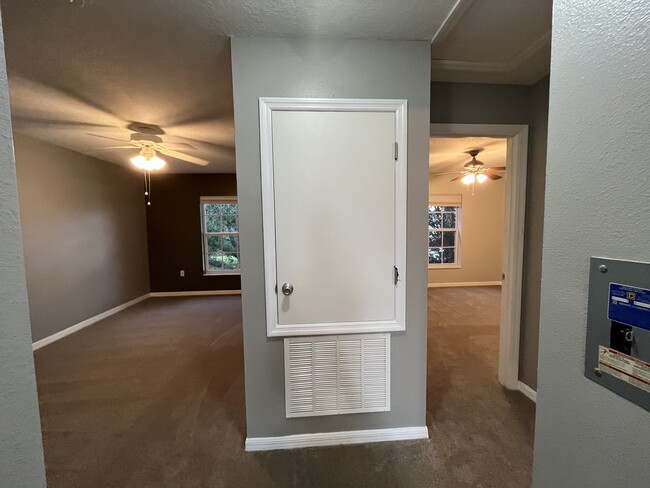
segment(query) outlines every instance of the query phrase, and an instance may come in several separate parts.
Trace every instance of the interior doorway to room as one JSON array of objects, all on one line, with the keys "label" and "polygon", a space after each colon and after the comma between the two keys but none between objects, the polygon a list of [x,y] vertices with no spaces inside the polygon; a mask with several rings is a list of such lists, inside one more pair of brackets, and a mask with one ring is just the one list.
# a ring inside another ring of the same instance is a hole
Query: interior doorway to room
[{"label": "interior doorway to room", "polygon": [[[440,215],[442,222],[441,234],[431,233],[429,282],[435,285],[456,282],[456,288],[468,284],[501,286],[500,305],[497,378],[500,384],[511,390],[518,389],[519,344],[523,263],[528,137],[528,127],[521,125],[491,125],[431,124],[431,145],[430,174],[437,174],[430,179],[430,206],[433,225]],[[471,208],[476,209],[474,228],[467,230],[467,211]],[[475,247],[476,252],[463,256],[463,243]],[[463,200],[469,204],[463,214]],[[484,253],[486,247],[492,252]]]},{"label": "interior doorway to room", "polygon": [[[527,464],[531,454],[535,407],[518,389],[519,336],[522,276],[524,211],[525,207],[527,152],[527,126],[438,125],[431,125],[429,174],[428,263],[428,339],[427,424],[433,437],[452,440],[455,454],[464,453],[471,462]],[[450,466],[458,466],[457,455],[448,461]]]}]

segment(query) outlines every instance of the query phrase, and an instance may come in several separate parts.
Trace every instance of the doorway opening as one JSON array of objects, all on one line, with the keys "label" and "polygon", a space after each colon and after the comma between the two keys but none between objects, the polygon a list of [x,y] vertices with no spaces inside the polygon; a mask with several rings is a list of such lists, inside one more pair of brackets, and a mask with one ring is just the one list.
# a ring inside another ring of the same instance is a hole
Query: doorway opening
[{"label": "doorway opening", "polygon": [[448,466],[457,470],[460,457],[467,456],[468,462],[493,464],[501,461],[526,466],[532,456],[535,404],[518,391],[519,347],[527,154],[527,126],[432,124],[430,134],[428,249],[427,425],[433,438],[450,439]]}]

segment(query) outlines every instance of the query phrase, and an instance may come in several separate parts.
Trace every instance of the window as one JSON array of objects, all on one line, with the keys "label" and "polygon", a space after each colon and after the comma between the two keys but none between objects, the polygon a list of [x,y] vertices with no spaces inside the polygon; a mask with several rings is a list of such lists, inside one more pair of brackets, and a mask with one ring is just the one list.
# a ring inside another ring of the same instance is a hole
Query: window
[{"label": "window", "polygon": [[201,212],[203,243],[203,260],[204,274],[209,275],[235,273],[239,273],[240,269],[238,218],[238,207],[236,198],[230,197],[213,198],[203,197],[201,201]]},{"label": "window", "polygon": [[461,207],[457,206],[449,206],[429,205],[428,232],[428,246],[429,244],[428,257],[429,267],[460,267],[460,221]]}]

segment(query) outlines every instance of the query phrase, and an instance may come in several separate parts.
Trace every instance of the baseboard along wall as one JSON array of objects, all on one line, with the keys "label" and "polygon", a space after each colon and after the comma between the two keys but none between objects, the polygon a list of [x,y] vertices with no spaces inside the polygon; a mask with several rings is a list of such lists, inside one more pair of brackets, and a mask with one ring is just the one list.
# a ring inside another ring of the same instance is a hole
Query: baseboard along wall
[{"label": "baseboard along wall", "polygon": [[34,351],[61,339],[119,312],[149,298],[158,297],[200,296],[211,296],[240,295],[242,290],[209,290],[205,291],[163,292],[154,292],[145,294],[132,300],[80,322],[65,329],[35,342],[31,345]]},{"label": "baseboard along wall", "polygon": [[460,282],[438,283],[428,283],[428,288],[435,288],[458,287],[465,287],[488,286],[502,286],[502,281],[483,281],[481,282]]},{"label": "baseboard along wall", "polygon": [[518,390],[527,397],[531,400],[536,403],[537,397],[537,392],[531,388],[531,387],[520,381],[518,383]]},{"label": "baseboard along wall", "polygon": [[365,430],[303,434],[273,437],[246,438],[245,451],[261,451],[304,448],[379,442],[422,439],[429,439],[427,426],[409,427]]},{"label": "baseboard along wall", "polygon": [[152,292],[148,295],[151,297],[169,297],[192,296],[218,296],[237,295],[241,295],[241,290],[208,290],[204,291],[188,291],[166,292]]}]

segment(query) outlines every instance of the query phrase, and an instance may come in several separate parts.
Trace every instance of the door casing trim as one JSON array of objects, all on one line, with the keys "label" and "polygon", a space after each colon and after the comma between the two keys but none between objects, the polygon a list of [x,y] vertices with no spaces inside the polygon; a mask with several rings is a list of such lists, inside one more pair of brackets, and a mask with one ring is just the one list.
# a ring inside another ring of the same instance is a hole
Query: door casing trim
[{"label": "door casing trim", "polygon": [[[298,98],[259,97],[262,204],[266,311],[267,336],[298,336],[303,335],[387,332],[405,330],[406,316],[406,231],[407,205],[407,100]],[[395,265],[399,270],[399,280],[395,288],[395,319],[386,321],[346,322],[312,324],[278,325],[278,311],[276,295],[276,271],[275,218],[272,133],[272,115],[273,111],[385,112],[395,113],[395,140],[399,149],[395,163],[396,173],[395,195],[396,201],[396,216]]]},{"label": "door casing trim", "polygon": [[430,124],[430,137],[507,137],[507,168],[505,204],[505,227],[503,258],[503,272],[505,276],[502,283],[500,337],[498,380],[504,387],[513,390],[518,390],[523,271],[524,239],[527,181],[528,147],[528,125],[476,124]]}]

